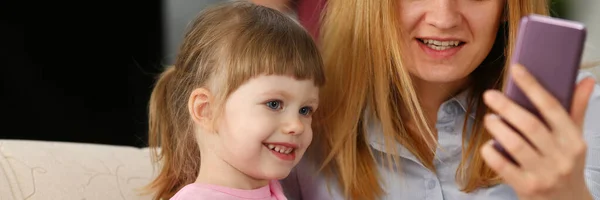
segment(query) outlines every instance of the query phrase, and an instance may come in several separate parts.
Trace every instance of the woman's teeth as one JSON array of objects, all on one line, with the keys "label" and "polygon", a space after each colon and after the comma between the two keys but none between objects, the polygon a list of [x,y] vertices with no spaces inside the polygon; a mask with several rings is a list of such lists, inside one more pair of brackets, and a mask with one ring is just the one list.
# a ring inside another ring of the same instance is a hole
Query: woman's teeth
[{"label": "woman's teeth", "polygon": [[279,145],[268,144],[267,147],[271,150],[284,154],[288,154],[290,153],[295,149],[293,148],[287,147]]},{"label": "woman's teeth", "polygon": [[456,47],[460,45],[462,43],[459,41],[442,41],[427,39],[422,39],[421,41],[426,45],[431,48],[435,50],[444,50]]}]

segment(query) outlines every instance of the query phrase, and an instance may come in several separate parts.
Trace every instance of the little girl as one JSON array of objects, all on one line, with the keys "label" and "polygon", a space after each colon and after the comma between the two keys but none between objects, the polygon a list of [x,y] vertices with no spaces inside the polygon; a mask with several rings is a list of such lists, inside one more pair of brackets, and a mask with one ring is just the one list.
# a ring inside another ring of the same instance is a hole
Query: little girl
[{"label": "little girl", "polygon": [[301,158],[312,140],[311,116],[318,106],[318,90],[324,83],[321,57],[310,35],[297,23],[283,14],[272,9],[241,1],[227,3],[204,10],[192,24],[185,37],[175,64],[162,73],[152,93],[149,108],[149,143],[153,153],[153,161],[161,166],[159,174],[148,187],[156,194],[154,199],[201,199],[214,200],[247,199],[259,200],[286,199],[278,180],[286,177]]}]

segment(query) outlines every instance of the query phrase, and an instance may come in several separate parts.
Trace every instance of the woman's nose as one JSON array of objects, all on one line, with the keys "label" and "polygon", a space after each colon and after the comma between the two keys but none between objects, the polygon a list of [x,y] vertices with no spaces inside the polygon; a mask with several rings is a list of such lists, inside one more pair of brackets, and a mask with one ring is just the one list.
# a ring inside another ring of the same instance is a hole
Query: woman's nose
[{"label": "woman's nose", "polygon": [[457,5],[453,0],[429,0],[430,4],[428,6],[428,12],[426,13],[425,20],[426,23],[439,29],[450,29],[458,26],[462,22],[462,18]]}]

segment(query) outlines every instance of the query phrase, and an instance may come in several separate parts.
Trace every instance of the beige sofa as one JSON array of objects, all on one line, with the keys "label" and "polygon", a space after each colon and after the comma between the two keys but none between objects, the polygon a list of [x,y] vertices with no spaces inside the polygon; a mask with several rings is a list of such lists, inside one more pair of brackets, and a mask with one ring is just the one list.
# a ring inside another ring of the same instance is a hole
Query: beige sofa
[{"label": "beige sofa", "polygon": [[150,181],[153,176],[153,168],[150,162],[148,149],[129,147],[79,143],[7,140],[0,140],[0,200],[21,200],[25,199],[32,200],[142,200],[151,199],[151,195],[140,195],[142,187]]}]

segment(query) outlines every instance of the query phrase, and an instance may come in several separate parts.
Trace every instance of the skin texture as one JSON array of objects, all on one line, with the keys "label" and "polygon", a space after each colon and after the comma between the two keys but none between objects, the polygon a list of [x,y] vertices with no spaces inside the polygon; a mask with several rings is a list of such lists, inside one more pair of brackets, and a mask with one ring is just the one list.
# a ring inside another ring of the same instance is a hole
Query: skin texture
[{"label": "skin texture", "polygon": [[[504,5],[504,0],[489,0],[483,1],[463,0],[453,1],[427,0],[423,1],[407,0],[400,0],[400,8],[401,29],[405,31],[404,39],[408,46],[408,51],[403,53],[408,58],[405,62],[410,73],[416,78],[421,81],[445,84],[464,80],[485,59],[494,43]],[[453,40],[458,40],[464,42],[462,48],[453,56],[442,58],[436,58],[424,52],[420,46],[419,38],[433,38]]]},{"label": "skin texture", "polygon": [[559,102],[554,98],[520,65],[512,67],[511,73],[515,78],[517,84],[534,104],[548,123],[549,128],[528,111],[516,104],[498,91],[489,91],[484,94],[485,103],[501,117],[505,119],[521,132],[532,142],[533,146],[530,145],[495,115],[490,115],[485,118],[485,126],[490,132],[520,164],[520,168],[516,166],[502,156],[493,148],[491,143],[486,144],[481,151],[487,164],[501,175],[509,185],[513,187],[521,199],[593,199],[585,183],[584,171],[587,146],[583,138],[582,130],[587,104],[594,87],[594,80],[590,78],[585,79],[577,85],[570,113],[563,109]]},{"label": "skin texture", "polygon": [[[203,129],[196,131],[202,157],[200,170],[197,182],[213,184],[243,189],[254,189],[267,185],[269,180],[277,180],[286,177],[301,158],[312,140],[312,130],[311,126],[312,114],[318,107],[318,88],[314,85],[312,80],[297,80],[287,76],[272,75],[255,77],[241,86],[228,97],[222,113],[218,119],[213,119],[210,112],[211,94],[208,90],[200,88],[193,92],[190,99],[190,110],[193,114],[195,123]],[[283,142],[297,145],[294,151],[295,160],[284,160],[276,156],[263,144],[276,142]]]},{"label": "skin texture", "polygon": [[[468,76],[476,69],[489,53],[494,43],[504,7],[504,0],[487,0],[483,1],[463,0],[452,1],[444,0],[424,0],[420,1],[410,0],[399,0],[399,12],[403,34],[402,41],[408,50],[403,55],[405,65],[413,78],[417,91],[422,98],[421,102],[430,119],[436,119],[437,111],[440,105],[466,85]],[[463,43],[457,52],[450,56],[433,55],[430,51],[423,49],[423,45],[420,39],[452,40],[459,41]]]}]

